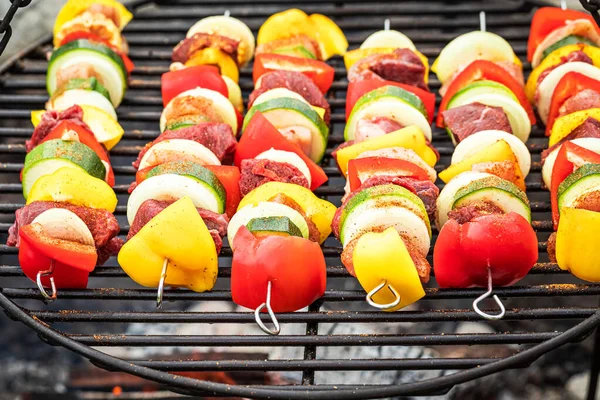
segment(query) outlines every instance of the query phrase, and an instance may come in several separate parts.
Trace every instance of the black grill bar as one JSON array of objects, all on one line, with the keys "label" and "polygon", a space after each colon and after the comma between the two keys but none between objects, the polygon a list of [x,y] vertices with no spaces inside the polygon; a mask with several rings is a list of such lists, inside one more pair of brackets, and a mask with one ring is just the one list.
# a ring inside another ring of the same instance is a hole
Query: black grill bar
[{"label": "black grill bar", "polygon": [[[46,322],[58,322],[81,323],[97,322],[118,323],[129,322],[152,323],[255,323],[253,313],[244,312],[121,312],[66,310],[55,311],[37,310],[29,310],[31,316]],[[479,321],[480,317],[473,311],[469,309],[445,309],[441,310],[407,311],[400,313],[391,313],[340,311],[281,313],[277,315],[279,321],[285,323],[309,323],[360,322],[364,323],[403,322],[460,321]],[[582,319],[590,317],[598,310],[594,307],[580,308],[533,308],[507,309],[504,321],[512,321],[540,319]]]},{"label": "black grill bar", "polygon": [[[406,335],[284,335],[271,338],[269,346],[412,346],[423,345],[430,346],[453,345],[490,345],[519,343],[524,345],[540,343],[558,336],[561,332],[540,332],[538,333],[499,333],[494,335],[482,334],[446,334]],[[233,346],[264,347],[264,335],[230,336],[222,335],[218,337],[198,335],[190,336],[152,335],[69,335],[70,338],[80,343],[92,346],[106,346],[110,347],[133,346],[139,347],[152,346],[162,347],[169,346]]]}]

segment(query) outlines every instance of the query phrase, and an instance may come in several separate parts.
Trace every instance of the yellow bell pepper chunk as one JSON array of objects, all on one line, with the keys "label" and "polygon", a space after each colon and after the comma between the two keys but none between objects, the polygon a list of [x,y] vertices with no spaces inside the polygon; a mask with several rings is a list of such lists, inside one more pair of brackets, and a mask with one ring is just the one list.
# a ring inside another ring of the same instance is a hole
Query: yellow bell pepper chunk
[{"label": "yellow bell pepper chunk", "polygon": [[126,7],[116,0],[69,0],[58,13],[53,30],[53,35],[56,35],[64,24],[70,21],[88,9],[94,4],[100,4],[113,7],[116,11],[119,17],[119,29],[121,30],[130,22],[133,17],[132,13],[128,11]]},{"label": "yellow bell pepper chunk", "polygon": [[[356,63],[362,59],[368,56],[375,54],[388,54],[393,52],[397,48],[371,48],[357,49],[347,52],[344,56],[344,61],[346,69],[348,70]],[[412,50],[421,60],[425,68],[424,82],[427,84],[429,75],[429,65],[428,58],[424,55],[418,51]]]},{"label": "yellow bell pepper chunk", "polygon": [[325,109],[320,107],[315,106],[311,106],[323,120],[325,113]]},{"label": "yellow bell pepper chunk", "polygon": [[384,311],[396,311],[413,303],[424,297],[425,293],[415,266],[403,241],[395,228],[391,227],[382,232],[369,232],[359,238],[353,253],[353,263],[357,279],[366,292],[370,292],[383,281],[387,281],[387,286],[377,292],[373,297],[374,301],[380,304],[388,304],[393,302],[395,297],[388,286],[392,286],[400,296],[400,304]]},{"label": "yellow bell pepper chunk", "polygon": [[218,258],[215,245],[206,226],[189,197],[183,197],[163,210],[149,222],[121,248],[118,257],[118,261],[123,270],[137,283],[146,287],[157,287],[160,279],[164,261],[168,260],[165,286],[186,287],[196,292],[202,292],[212,289],[217,279],[218,269]]},{"label": "yellow bell pepper chunk", "polygon": [[274,14],[265,21],[259,30],[257,37],[257,44],[260,45],[276,40],[283,39],[298,35],[305,35],[311,38],[317,42],[321,51],[323,60],[326,60],[334,55],[343,55],[346,51],[348,47],[348,43],[342,30],[332,20],[325,16],[320,14],[313,14],[309,16],[304,12],[298,9],[290,9],[288,10]]},{"label": "yellow bell pepper chunk", "polygon": [[228,77],[236,83],[239,83],[239,71],[237,63],[230,55],[217,48],[210,47],[195,52],[185,64],[186,67],[201,65],[215,65],[220,69],[220,74]]},{"label": "yellow bell pepper chunk", "polygon": [[594,66],[600,67],[600,49],[596,47],[583,44],[573,44],[571,45],[563,46],[549,54],[531,73],[526,83],[525,90],[528,100],[533,104],[537,86],[537,82],[541,73],[551,67],[562,63],[561,58],[568,55],[573,52],[578,51],[582,51],[591,58]]},{"label": "yellow bell pepper chunk", "polygon": [[88,174],[84,170],[68,167],[63,167],[50,174],[42,176],[36,180],[30,191],[29,195],[27,199],[27,204],[37,201],[47,201],[66,202],[71,204],[106,210],[112,213],[116,208],[118,200],[112,189],[104,180],[96,178]]},{"label": "yellow bell pepper chunk", "polygon": [[446,183],[456,176],[467,171],[471,171],[474,164],[490,162],[510,161],[516,164],[515,172],[517,176],[517,186],[524,190],[524,182],[518,162],[509,144],[505,140],[500,140],[477,152],[471,156],[458,163],[452,165],[439,173],[439,178]]},{"label": "yellow bell pepper chunk", "polygon": [[301,186],[289,183],[272,182],[268,182],[251,191],[241,201],[238,207],[238,210],[249,204],[256,205],[262,202],[268,201],[275,196],[279,194],[284,194],[294,200],[303,209],[306,216],[314,222],[320,233],[320,242],[325,241],[331,232],[331,224],[336,210],[336,206],[329,202],[319,198],[312,192],[308,189]]},{"label": "yellow bell pepper chunk", "polygon": [[424,135],[418,127],[414,126],[409,126],[388,134],[363,141],[341,149],[337,153],[337,162],[344,177],[346,176],[349,161],[356,158],[362,153],[366,151],[384,149],[392,147],[400,147],[413,150],[418,155],[430,166],[434,166],[437,161],[437,155],[427,144]]},{"label": "yellow bell pepper chunk", "polygon": [[556,244],[556,256],[558,264],[561,269],[569,271],[578,278],[591,282],[600,282],[600,260],[598,257],[598,248],[600,248],[600,237],[598,234],[598,226],[600,226],[600,213],[588,210],[566,207],[561,209],[560,216],[560,221],[557,233]]},{"label": "yellow bell pepper chunk", "polygon": [[316,27],[316,41],[318,42],[322,57],[325,61],[335,55],[344,55],[348,48],[349,44],[343,32],[336,23],[329,18],[321,14],[312,14],[309,18],[312,22],[314,27]]},{"label": "yellow bell pepper chunk", "polygon": [[549,146],[552,146],[557,143],[568,135],[588,118],[600,119],[600,108],[593,108],[579,111],[557,118],[553,124],[549,141]]},{"label": "yellow bell pepper chunk", "polygon": [[[120,124],[109,114],[97,107],[88,105],[79,105],[83,111],[83,120],[88,126],[98,141],[104,145],[109,150],[115,147],[121,139],[124,134],[124,131]],[[36,110],[31,112],[31,121],[35,128],[41,121],[42,116],[47,110]]]}]

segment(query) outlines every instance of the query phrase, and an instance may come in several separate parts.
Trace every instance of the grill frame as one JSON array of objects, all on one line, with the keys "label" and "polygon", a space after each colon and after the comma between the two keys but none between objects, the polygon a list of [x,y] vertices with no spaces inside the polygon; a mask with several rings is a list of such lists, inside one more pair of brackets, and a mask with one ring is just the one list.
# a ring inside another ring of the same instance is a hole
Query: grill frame
[{"label": "grill frame", "polygon": [[[230,322],[253,323],[252,313],[126,312],[68,312],[26,309],[12,300],[41,298],[36,290],[7,287],[0,290],[0,304],[8,315],[34,330],[47,342],[65,347],[85,357],[105,369],[123,371],[164,384],[174,391],[186,394],[202,394],[266,398],[354,399],[443,393],[455,385],[511,368],[524,367],[548,352],[567,343],[581,340],[600,325],[600,313],[596,307],[580,308],[516,308],[507,310],[507,320],[559,318],[583,320],[559,335],[550,332],[506,333],[479,336],[454,334],[430,335],[372,335],[363,341],[358,335],[347,335],[346,339],[318,334],[318,323],[337,321],[345,322],[477,321],[478,317],[473,311],[457,309],[388,313],[372,312],[348,313],[319,311],[325,301],[361,301],[365,295],[359,291],[330,290],[305,313],[278,313],[279,321],[286,323],[306,322],[305,334],[275,338],[260,336],[231,336],[227,339],[202,336],[188,338],[140,337],[129,335],[120,343],[117,335],[106,335],[105,339],[90,335],[66,335],[47,324],[55,322],[101,321],[116,322]],[[294,360],[221,363],[217,370],[302,370],[302,385],[278,386],[233,386],[171,375],[162,370],[216,370],[215,362],[130,362],[108,355],[90,346],[124,344],[128,346],[150,346],[149,340],[164,345],[167,339],[180,346],[204,345],[223,345],[226,340],[232,345],[258,346],[263,345],[304,347],[304,360]],[[319,360],[316,353],[319,346],[366,345],[425,345],[450,344],[532,343],[536,346],[504,358],[457,359],[359,360]],[[468,368],[462,372],[402,385],[315,385],[315,371],[340,369],[334,361],[346,362],[344,370],[362,369],[413,369]],[[495,289],[500,297],[600,296],[600,285],[570,284],[520,286]],[[155,291],[150,289],[100,290],[87,289],[82,291],[60,291],[61,299],[82,299],[155,300]],[[11,90],[38,89],[39,84],[6,79],[6,72],[20,63],[25,66],[26,58],[52,39],[48,36],[27,47],[0,67],[0,87],[7,87]],[[165,301],[231,300],[228,291],[218,290],[201,294],[185,291],[166,291]],[[426,300],[443,300],[474,298],[481,293],[481,289],[443,290],[428,288]],[[155,111],[137,111],[132,107],[132,111],[118,112],[122,119],[141,121],[148,126],[159,119]],[[29,108],[29,104],[47,100],[38,94],[0,94],[0,104],[17,101]],[[590,397],[594,394],[600,361],[600,334],[596,334],[596,343],[591,372]],[[22,123],[23,128],[0,127],[0,139],[29,137],[31,130]],[[118,267],[103,267],[94,272],[95,277],[118,278],[126,276]],[[156,129],[135,130],[125,138],[147,141],[157,136]],[[443,156],[449,156],[453,149],[447,142],[440,145],[443,137],[437,129],[434,135],[434,144]],[[534,275],[560,272],[555,264],[541,262],[531,271]],[[143,60],[152,60],[154,56],[163,61],[166,52],[161,50],[147,54],[132,46],[133,54]],[[22,277],[18,266],[0,264],[0,277]],[[132,146],[118,146],[112,155],[133,157],[140,148]],[[0,144],[0,154],[24,154],[24,146]],[[343,5],[362,3],[358,0],[351,0],[336,4],[336,16],[356,16],[355,11],[346,14]],[[0,183],[0,194],[20,193],[20,184]],[[321,187],[316,193],[325,196],[340,195],[340,185]],[[0,163],[0,172],[18,172],[23,164],[19,162]],[[337,61],[335,90],[343,92],[345,83],[339,79],[346,73]],[[342,266],[328,266],[328,277],[349,277]],[[145,94],[136,98],[137,105],[158,105],[156,98]],[[165,69],[158,66],[147,66],[136,72],[142,75],[155,75]],[[534,212],[549,211],[548,201],[534,200],[531,207]],[[136,80],[136,89],[148,90],[157,88],[155,82]],[[261,0],[260,4],[292,6],[293,0]],[[546,220],[534,221],[534,227],[541,231],[551,231],[551,224]],[[201,3],[214,8],[224,8],[216,2],[180,0],[176,4]],[[0,203],[0,213],[12,213],[20,204]],[[134,170],[130,167],[117,165],[115,171],[131,178]],[[338,257],[338,247],[328,245],[324,247],[326,257]],[[0,118],[23,118],[11,109],[0,111]],[[542,190],[541,183],[528,179],[527,186],[530,191]],[[0,244],[0,261],[5,254],[16,254],[16,250]],[[305,9],[320,9],[319,0],[307,0]],[[463,10],[472,12],[472,8],[464,2],[454,8],[457,15]],[[538,143],[529,143],[531,153],[538,154],[544,147]],[[376,29],[372,23],[351,22],[361,29]],[[141,0],[130,5],[134,10],[153,1]],[[333,98],[332,107],[343,108],[343,98]],[[326,170],[329,176],[340,177],[330,163]],[[219,277],[228,278],[231,269],[220,268]],[[494,6],[489,10],[501,11],[519,2],[508,2],[508,7]],[[341,136],[333,133],[329,145],[341,142]],[[227,0],[227,5],[246,4],[245,0]],[[339,126],[343,119],[337,112],[332,120]],[[117,193],[123,194],[127,185],[121,184],[116,187]],[[1,235],[11,223],[0,223]],[[271,14],[268,6],[266,11],[258,11],[259,16]],[[439,10],[422,10],[429,15],[435,15]],[[372,14],[384,18],[382,9]],[[116,212],[122,213],[125,206],[120,206]],[[120,108],[129,108],[127,100]],[[33,67],[34,74],[44,73]],[[488,23],[490,30],[494,30],[494,23]],[[540,249],[545,250],[545,243],[540,242]],[[225,248],[225,258],[232,254]],[[539,171],[539,163],[534,163],[534,168]],[[149,15],[141,20],[156,18]],[[136,27],[131,33],[139,33]],[[537,1],[527,3],[544,4]],[[248,68],[243,73],[248,76]]]}]

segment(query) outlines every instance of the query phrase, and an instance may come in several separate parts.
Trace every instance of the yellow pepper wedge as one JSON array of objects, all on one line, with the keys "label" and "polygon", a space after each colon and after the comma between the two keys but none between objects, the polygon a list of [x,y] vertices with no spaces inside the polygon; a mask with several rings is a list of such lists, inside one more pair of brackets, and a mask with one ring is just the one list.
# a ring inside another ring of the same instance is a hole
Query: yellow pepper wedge
[{"label": "yellow pepper wedge", "polygon": [[[88,105],[79,105],[83,111],[83,120],[88,126],[98,141],[104,145],[109,150],[115,147],[121,139],[124,134],[124,131],[120,124],[110,115],[103,110],[97,107]],[[36,110],[31,112],[31,118],[32,124],[36,127],[41,121],[42,116],[47,110]]]},{"label": "yellow pepper wedge", "polygon": [[598,226],[600,226],[600,213],[588,210],[566,207],[561,209],[560,214],[560,221],[557,233],[556,244],[556,256],[558,264],[561,269],[569,271],[578,278],[591,282],[600,282],[600,258],[598,258],[598,248],[600,248],[600,236],[598,236]]},{"label": "yellow pepper wedge", "polygon": [[505,140],[500,140],[486,147],[460,162],[450,166],[438,174],[439,178],[446,183],[456,176],[467,171],[471,171],[474,164],[489,162],[511,161],[516,165],[515,172],[517,180],[516,185],[523,190],[525,190],[525,183],[516,157],[509,144]]},{"label": "yellow pepper wedge", "polygon": [[318,42],[323,61],[335,55],[344,55],[348,47],[348,42],[342,30],[329,18],[320,14],[313,14],[309,16],[304,12],[298,9],[290,9],[288,10],[274,14],[265,21],[259,30],[257,37],[257,45],[264,44],[276,40],[283,39],[298,35],[305,35]]},{"label": "yellow pepper wedge", "polygon": [[348,162],[366,151],[383,149],[393,147],[400,147],[413,150],[429,165],[433,167],[437,161],[437,155],[427,144],[425,137],[421,130],[415,126],[409,126],[388,134],[363,141],[344,148],[337,151],[337,162],[342,173],[345,177],[347,173]]},{"label": "yellow pepper wedge", "polygon": [[249,204],[256,205],[262,202],[268,201],[275,196],[279,194],[284,194],[294,200],[303,209],[306,216],[314,222],[320,233],[320,244],[331,234],[331,224],[336,210],[336,206],[329,202],[319,198],[312,192],[308,189],[301,186],[289,183],[273,182],[268,182],[251,191],[241,201],[238,207],[238,210]]},{"label": "yellow pepper wedge", "polygon": [[318,42],[322,57],[325,61],[335,55],[344,55],[349,47],[349,44],[343,32],[336,23],[329,18],[321,14],[311,14],[309,18],[312,22],[314,27],[316,27],[316,41]]},{"label": "yellow pepper wedge", "polygon": [[557,118],[553,124],[549,140],[549,146],[552,146],[557,143],[568,135],[588,118],[600,119],[600,108],[593,108],[579,111]]},{"label": "yellow pepper wedge", "polygon": [[239,83],[239,70],[236,61],[228,54],[217,48],[210,47],[194,52],[192,56],[186,61],[185,66],[188,67],[200,65],[215,65],[220,69],[220,74],[228,77],[236,83]]},{"label": "yellow pepper wedge", "polygon": [[568,55],[573,52],[578,51],[582,51],[591,58],[594,66],[600,67],[600,48],[583,44],[573,44],[571,45],[563,46],[549,54],[530,74],[525,87],[525,91],[528,99],[533,105],[537,86],[537,82],[541,73],[551,67],[561,63],[561,58]]},{"label": "yellow pepper wedge", "polygon": [[69,0],[58,13],[53,29],[53,35],[56,35],[62,26],[76,17],[81,14],[95,4],[99,4],[113,7],[116,11],[119,17],[119,29],[121,30],[130,22],[133,17],[132,13],[127,10],[128,9],[116,0]]},{"label": "yellow pepper wedge", "polygon": [[[375,54],[388,54],[393,52],[397,48],[361,48],[357,49],[347,52],[344,56],[344,61],[346,69],[348,70],[356,63],[362,59],[368,56]],[[429,71],[430,67],[429,65],[428,58],[417,50],[412,50],[421,60],[425,68],[424,82],[427,84],[428,83]]]},{"label": "yellow pepper wedge", "polygon": [[41,176],[33,185],[27,199],[27,204],[37,201],[47,201],[66,202],[71,204],[106,210],[112,213],[116,208],[118,200],[113,190],[104,180],[93,177],[82,170],[69,167],[63,167],[48,175]]},{"label": "yellow pepper wedge", "polygon": [[137,283],[146,287],[158,287],[165,259],[168,260],[167,272],[165,282],[165,286],[185,287],[196,292],[202,292],[212,289],[217,279],[218,269],[218,259],[215,245],[206,226],[189,197],[184,197],[166,208],[153,218],[121,248],[118,257],[118,261],[122,269]]},{"label": "yellow pepper wedge", "polygon": [[382,232],[369,232],[359,238],[353,253],[354,271],[359,282],[365,291],[369,292],[379,285],[385,280],[388,284],[373,296],[374,301],[380,304],[388,304],[394,301],[395,297],[388,286],[392,286],[400,296],[400,304],[384,311],[395,311],[411,304],[424,297],[425,293],[416,269],[408,251],[402,239],[395,228],[391,227]]}]

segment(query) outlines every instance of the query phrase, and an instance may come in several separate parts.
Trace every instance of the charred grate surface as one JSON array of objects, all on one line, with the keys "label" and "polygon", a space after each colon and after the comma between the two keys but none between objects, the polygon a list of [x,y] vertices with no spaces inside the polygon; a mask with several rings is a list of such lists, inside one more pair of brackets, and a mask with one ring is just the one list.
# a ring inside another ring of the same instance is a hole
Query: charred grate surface
[{"label": "charred grate surface", "polygon": [[[539,237],[540,259],[529,276],[515,287],[495,289],[508,308],[505,320],[489,323],[495,333],[467,332],[455,333],[456,322],[480,321],[469,305],[483,291],[479,289],[442,290],[435,287],[435,280],[427,287],[427,297],[407,310],[394,313],[377,312],[365,305],[363,291],[340,264],[341,247],[335,239],[328,239],[323,247],[328,263],[329,282],[325,296],[303,312],[278,314],[284,326],[280,337],[268,337],[258,333],[252,313],[235,308],[230,301],[229,283],[231,251],[226,245],[220,258],[219,280],[214,291],[203,293],[169,289],[165,293],[165,310],[154,311],[155,290],[140,288],[131,282],[113,259],[92,273],[88,290],[61,290],[57,301],[47,307],[18,268],[17,250],[0,244],[0,275],[2,279],[0,302],[9,315],[36,330],[46,341],[67,347],[107,369],[124,371],[163,383],[182,393],[206,393],[249,397],[346,399],[407,394],[432,394],[445,392],[454,385],[508,368],[524,367],[544,353],[564,343],[582,340],[600,321],[597,305],[600,287],[577,280],[547,260],[546,241],[551,229],[549,197],[541,185],[540,154],[547,142],[540,127],[535,127],[528,145],[534,159],[527,183],[534,225]],[[523,61],[534,4],[523,1],[490,2],[486,1],[373,3],[305,0],[300,3],[289,0],[261,0],[248,5],[247,0],[200,1],[180,0],[136,3],[135,18],[124,31],[136,66],[124,101],[117,112],[126,133],[120,144],[111,153],[117,180],[115,190],[119,198],[117,213],[123,237],[127,232],[125,213],[128,184],[135,178],[131,163],[143,145],[158,135],[158,120],[161,112],[160,75],[169,68],[171,49],[197,19],[230,10],[231,15],[243,19],[255,33],[267,16],[292,6],[332,17],[346,33],[352,49],[357,47],[371,32],[382,28],[385,17],[391,19],[391,27],[407,34],[431,62],[446,43],[459,34],[479,28],[479,11],[487,12],[487,29],[506,38]],[[23,205],[19,175],[25,153],[24,140],[31,135],[30,110],[42,108],[47,98],[45,78],[50,39],[33,44],[0,70],[0,242],[5,244],[7,232],[14,219],[14,211]],[[325,163],[330,182],[316,193],[339,205],[344,182],[328,154],[343,139],[346,73],[341,57],[331,60],[337,76],[328,97],[332,107],[332,131]],[[203,371],[278,371],[277,380],[249,381],[254,385],[215,385],[195,378]],[[508,352],[484,352],[485,357],[457,356],[447,349],[466,345],[482,346],[507,345]],[[453,148],[445,132],[436,128],[433,142],[442,155],[438,171],[448,164]],[[250,68],[242,69],[240,83],[246,99],[253,86]],[[222,349],[219,358],[203,357],[209,347]],[[431,75],[431,90],[439,89],[439,82]],[[255,352],[263,356],[244,358],[238,354]],[[163,371],[186,372],[186,377],[171,375]],[[167,350],[179,354],[175,357],[161,357]]]}]

